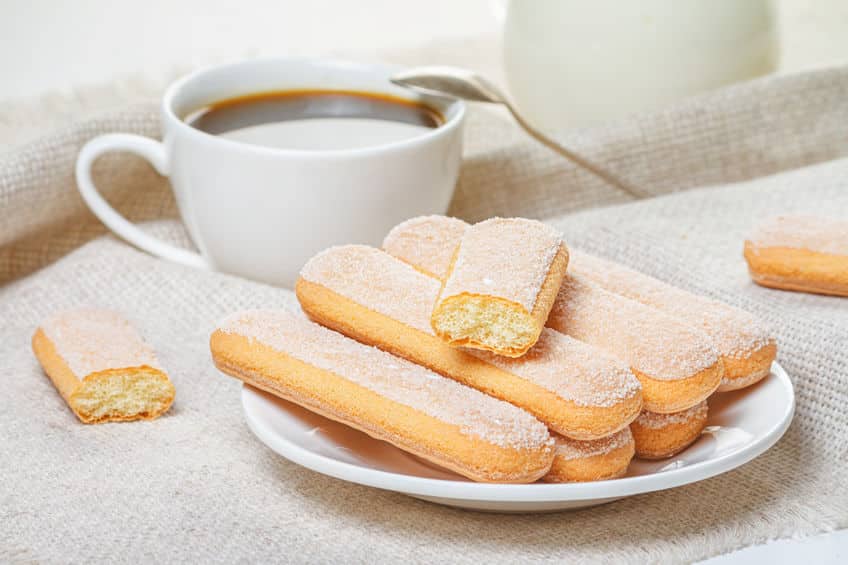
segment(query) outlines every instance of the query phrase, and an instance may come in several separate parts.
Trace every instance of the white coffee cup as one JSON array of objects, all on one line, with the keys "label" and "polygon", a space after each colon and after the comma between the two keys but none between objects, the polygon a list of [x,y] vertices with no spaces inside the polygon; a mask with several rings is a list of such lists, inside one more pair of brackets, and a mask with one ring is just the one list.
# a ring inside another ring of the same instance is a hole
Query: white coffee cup
[{"label": "white coffee cup", "polygon": [[[335,244],[358,243],[378,245],[393,225],[415,215],[445,213],[454,190],[461,161],[464,106],[460,101],[429,99],[425,102],[445,116],[444,124],[402,141],[365,148],[309,151],[269,148],[215,136],[191,127],[183,119],[188,113],[214,102],[254,93],[300,89],[359,91],[390,95],[420,102],[415,93],[391,84],[388,79],[397,67],[314,59],[282,58],[245,61],[201,70],[178,80],[166,90],[161,107],[163,142],[128,134],[106,134],[90,140],[82,149],[77,159],[76,176],[80,193],[95,215],[118,236],[153,255],[197,267],[218,270],[273,284],[292,287],[304,262],[318,251]],[[91,169],[96,157],[111,151],[127,151],[145,157],[160,174],[170,177],[180,214],[200,253],[193,253],[152,237],[125,219],[104,200],[92,182]]]}]

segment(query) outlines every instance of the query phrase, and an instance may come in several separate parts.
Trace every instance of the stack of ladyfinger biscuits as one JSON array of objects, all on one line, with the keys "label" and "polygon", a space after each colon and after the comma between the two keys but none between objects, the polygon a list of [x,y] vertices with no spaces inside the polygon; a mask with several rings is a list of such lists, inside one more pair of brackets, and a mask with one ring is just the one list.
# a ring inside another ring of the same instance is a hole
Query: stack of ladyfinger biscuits
[{"label": "stack of ladyfinger biscuits", "polygon": [[477,481],[525,483],[540,480],[555,482],[603,480],[624,475],[633,457],[664,458],[683,450],[699,436],[707,421],[707,398],[715,392],[747,387],[766,376],[777,351],[774,341],[748,313],[683,291],[622,266],[568,249],[557,231],[535,220],[494,218],[471,226],[453,218],[430,216],[405,221],[387,235],[382,250],[360,245],[334,247],[317,254],[303,268],[295,290],[304,313],[283,310],[238,312],[220,323],[209,342],[214,362],[225,373],[376,437]]}]

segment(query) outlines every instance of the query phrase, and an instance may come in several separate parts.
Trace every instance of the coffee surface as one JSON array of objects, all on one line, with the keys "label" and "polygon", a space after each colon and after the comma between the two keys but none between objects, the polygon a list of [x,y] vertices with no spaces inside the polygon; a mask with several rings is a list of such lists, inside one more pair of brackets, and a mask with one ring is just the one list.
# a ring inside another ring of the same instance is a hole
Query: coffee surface
[{"label": "coffee surface", "polygon": [[361,92],[304,90],[261,93],[221,101],[204,107],[189,114],[184,120],[191,126],[207,133],[245,143],[280,149],[329,150],[360,148],[391,143],[414,137],[445,122],[444,118],[435,110],[423,104],[387,95]]}]

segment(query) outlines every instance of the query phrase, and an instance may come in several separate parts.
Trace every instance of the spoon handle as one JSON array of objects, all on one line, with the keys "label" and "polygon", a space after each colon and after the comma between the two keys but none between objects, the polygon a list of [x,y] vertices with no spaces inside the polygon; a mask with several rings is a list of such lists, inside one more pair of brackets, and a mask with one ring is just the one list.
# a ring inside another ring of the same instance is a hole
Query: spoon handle
[{"label": "spoon handle", "polygon": [[511,104],[505,104],[510,113],[523,129],[538,141],[547,147],[565,157],[577,165],[589,171],[609,184],[630,195],[638,199],[645,198],[649,196],[629,183],[608,172],[565,147],[561,144],[534,127],[523,119],[523,117],[513,108]]}]

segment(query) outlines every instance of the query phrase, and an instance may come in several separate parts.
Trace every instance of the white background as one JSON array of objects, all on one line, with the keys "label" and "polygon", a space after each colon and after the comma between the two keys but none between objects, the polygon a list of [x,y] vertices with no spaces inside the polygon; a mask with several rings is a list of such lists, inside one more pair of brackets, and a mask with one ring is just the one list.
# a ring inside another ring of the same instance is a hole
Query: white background
[{"label": "white background", "polygon": [[[439,38],[471,36],[498,31],[501,0],[299,0],[0,0],[0,100],[30,96],[52,90],[105,82],[122,76],[144,74],[155,78],[172,69],[252,55],[379,51],[392,46],[411,46]],[[778,0],[784,43],[783,69],[790,70],[848,60],[848,3],[843,0]]]}]

